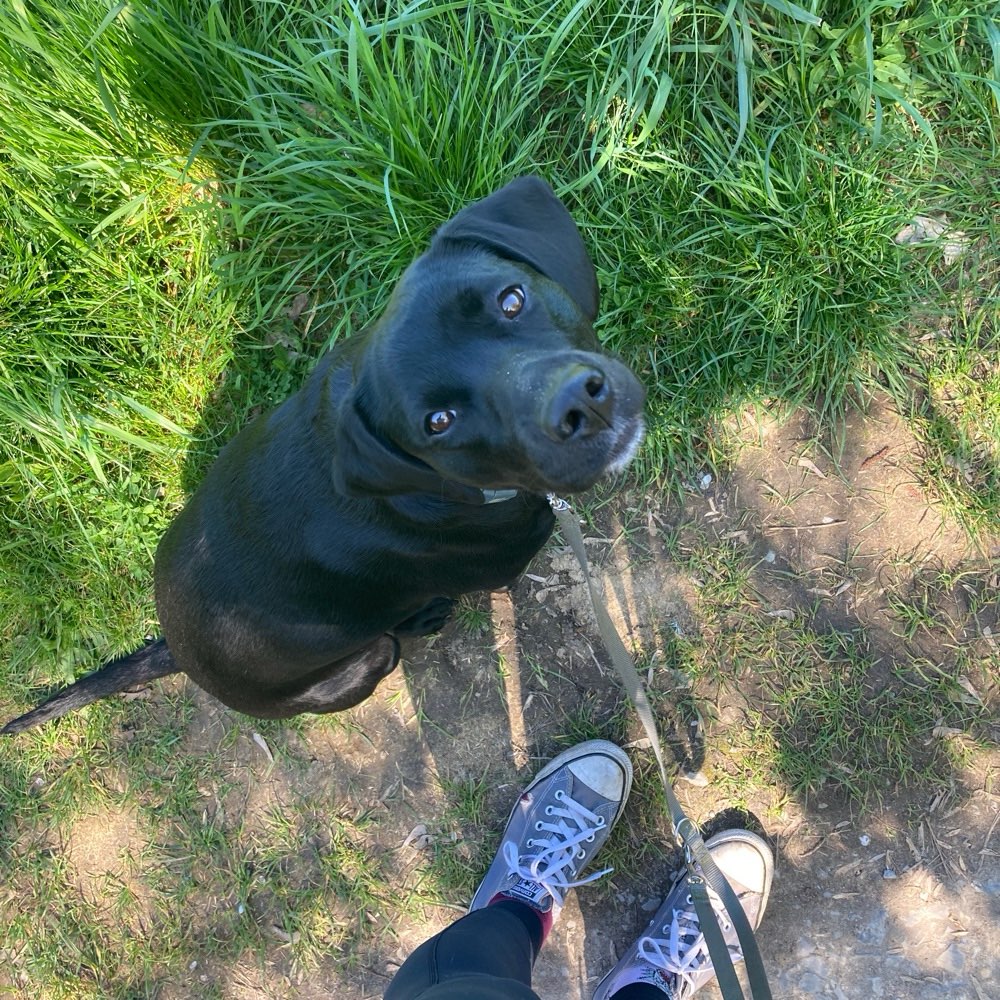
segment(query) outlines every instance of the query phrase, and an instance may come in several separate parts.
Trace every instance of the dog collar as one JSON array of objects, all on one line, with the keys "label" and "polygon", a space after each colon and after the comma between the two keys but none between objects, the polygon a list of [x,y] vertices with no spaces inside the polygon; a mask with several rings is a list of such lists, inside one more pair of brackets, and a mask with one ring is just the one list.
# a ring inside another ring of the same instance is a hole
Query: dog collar
[{"label": "dog collar", "polygon": [[518,495],[518,491],[514,489],[485,489],[480,492],[482,492],[484,504],[490,504],[502,502],[512,499]]}]

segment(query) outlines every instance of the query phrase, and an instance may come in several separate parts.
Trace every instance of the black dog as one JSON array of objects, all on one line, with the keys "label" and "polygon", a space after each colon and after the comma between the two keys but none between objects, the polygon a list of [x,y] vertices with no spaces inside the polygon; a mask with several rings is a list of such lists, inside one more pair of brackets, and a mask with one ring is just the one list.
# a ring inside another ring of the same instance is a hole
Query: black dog
[{"label": "black dog", "polygon": [[546,540],[554,523],[545,493],[578,493],[627,463],[641,440],[643,389],[626,367],[600,353],[591,325],[599,301],[594,269],[571,217],[543,180],[525,176],[460,212],[437,232],[429,249],[406,270],[382,318],[323,357],[302,389],[275,410],[254,420],[224,448],[200,487],[164,535],[155,558],[155,593],[163,638],[98,670],[5,727],[2,734],[18,732],[137,683],[180,671],[230,707],[260,718],[342,710],[364,700],[399,661],[397,636],[426,634],[440,628],[459,594],[510,585]]}]

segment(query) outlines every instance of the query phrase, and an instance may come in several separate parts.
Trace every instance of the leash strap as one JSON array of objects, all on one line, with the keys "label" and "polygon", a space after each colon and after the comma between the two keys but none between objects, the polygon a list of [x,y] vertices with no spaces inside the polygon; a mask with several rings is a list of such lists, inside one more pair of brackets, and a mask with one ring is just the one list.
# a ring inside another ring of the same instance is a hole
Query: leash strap
[{"label": "leash strap", "polygon": [[753,931],[737,896],[712,858],[695,823],[685,814],[673,791],[664,760],[656,723],[643,685],[591,577],[582,534],[568,502],[548,493],[548,499],[565,537],[581,565],[601,635],[626,691],[635,708],[656,757],[675,837],[683,848],[691,894],[724,1000],[744,1000],[744,994],[708,894],[710,887],[721,900],[736,930],[743,953],[752,1000],[773,1000]]}]

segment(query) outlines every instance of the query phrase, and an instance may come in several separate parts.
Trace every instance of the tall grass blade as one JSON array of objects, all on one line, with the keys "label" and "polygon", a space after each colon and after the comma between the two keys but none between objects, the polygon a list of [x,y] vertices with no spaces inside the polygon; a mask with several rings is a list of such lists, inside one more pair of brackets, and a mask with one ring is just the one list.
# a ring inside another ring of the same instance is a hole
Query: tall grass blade
[{"label": "tall grass blade", "polygon": [[992,56],[992,79],[987,79],[986,83],[990,88],[997,106],[998,115],[1000,115],[1000,8],[996,8],[993,16],[982,17],[979,22],[982,26],[986,38],[990,47]]},{"label": "tall grass blade", "polygon": [[761,0],[765,5],[780,13],[792,18],[801,23],[817,26],[823,23],[822,18],[798,5],[784,0]]}]

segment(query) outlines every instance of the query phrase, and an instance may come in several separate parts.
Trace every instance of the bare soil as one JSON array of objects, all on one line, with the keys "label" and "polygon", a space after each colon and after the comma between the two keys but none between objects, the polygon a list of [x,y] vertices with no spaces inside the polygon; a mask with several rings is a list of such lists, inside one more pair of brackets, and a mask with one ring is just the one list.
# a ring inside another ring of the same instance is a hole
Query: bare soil
[{"label": "bare soil", "polygon": [[[865,628],[889,683],[894,662],[917,654],[942,663],[962,648],[981,668],[967,680],[975,696],[994,713],[985,737],[927,732],[926,741],[953,740],[952,770],[948,781],[887,788],[864,811],[830,784],[806,794],[760,777],[766,772],[737,737],[753,711],[768,713],[740,679],[696,686],[688,694],[705,720],[702,745],[679,743],[688,778],[676,786],[690,815],[711,827],[734,805],[757,819],[775,846],[778,872],[759,938],[776,997],[999,1000],[1000,989],[1000,731],[996,728],[1000,549],[996,538],[973,545],[930,499],[919,479],[919,449],[891,408],[875,404],[868,415],[853,417],[838,442],[818,447],[805,419],[762,427],[757,417],[726,432],[742,442],[738,459],[722,480],[697,475],[683,504],[660,497],[621,495],[603,504],[585,532],[610,608],[644,668],[669,666],[673,638],[700,635],[702,579],[675,559],[689,530],[720,544],[744,546],[754,561],[755,614],[800,620],[816,631]],[[579,568],[555,539],[510,594],[485,595],[478,607],[479,631],[466,615],[438,636],[408,646],[404,666],[348,718],[288,733],[288,749],[300,764],[271,761],[251,736],[253,726],[192,689],[199,707],[187,737],[192,748],[216,747],[231,784],[227,797],[206,793],[205,813],[250,835],[261,818],[302,796],[321,795],[339,816],[373,815],[365,835],[399,880],[400,900],[425,871],[438,839],[454,837],[474,867],[489,857],[518,789],[545,760],[579,735],[582,722],[622,729],[639,772],[648,776],[651,761],[596,637]],[[664,821],[647,793],[622,820],[617,873],[571,897],[536,967],[536,988],[544,1000],[588,1000],[593,986],[651,916],[675,861]],[[438,906],[399,909],[350,963],[337,955],[302,967],[279,938],[267,970],[253,960],[227,969],[204,961],[160,995],[199,996],[210,985],[223,997],[379,998],[397,966],[417,944],[459,916],[468,900],[457,896]],[[102,878],[142,880],[126,859],[143,841],[136,817],[124,812],[112,822],[79,825],[64,852],[83,897],[94,903]],[[959,590],[934,594],[929,614],[943,629],[920,629],[904,643],[889,604],[929,566],[974,571],[994,593],[968,614]],[[484,820],[455,819],[441,781],[488,780]],[[304,843],[288,877],[307,877],[325,846]],[[253,918],[266,923],[271,917],[265,900]]]}]

